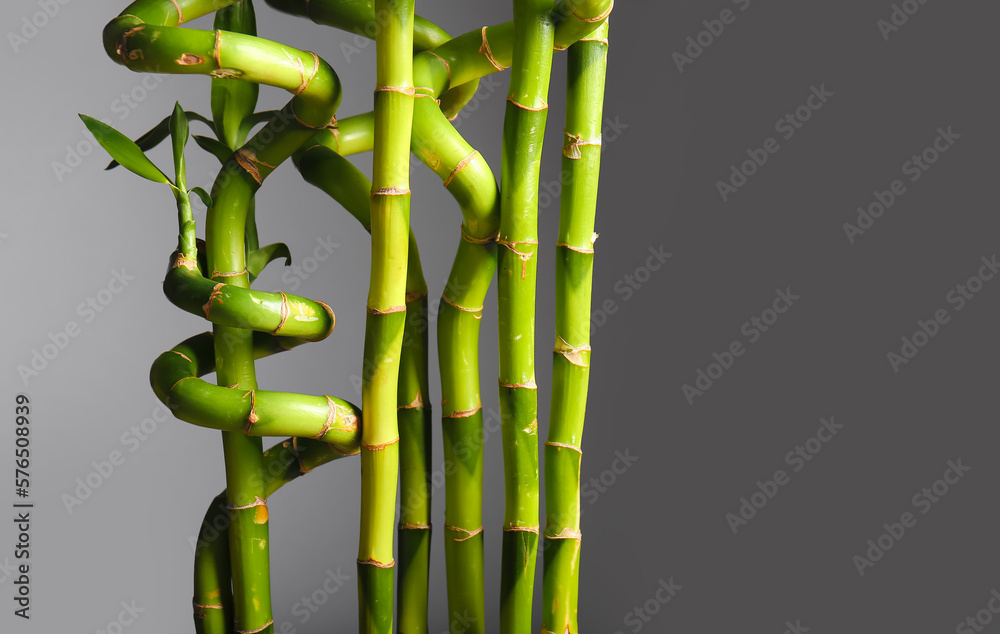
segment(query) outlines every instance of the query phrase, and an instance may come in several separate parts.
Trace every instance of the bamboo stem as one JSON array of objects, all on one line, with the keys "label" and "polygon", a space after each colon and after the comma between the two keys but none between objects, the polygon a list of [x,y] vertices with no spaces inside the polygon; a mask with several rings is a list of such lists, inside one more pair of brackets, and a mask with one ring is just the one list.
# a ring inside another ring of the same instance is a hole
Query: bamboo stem
[{"label": "bamboo stem", "polygon": [[358,562],[359,584],[359,631],[363,634],[391,634],[393,618],[393,537],[399,453],[399,432],[397,418],[397,386],[402,337],[406,317],[405,296],[409,225],[409,165],[408,160],[413,104],[412,59],[414,7],[413,0],[377,0],[376,13],[385,17],[384,27],[376,36],[377,66],[371,209],[372,233],[372,260],[364,352],[365,369],[362,380],[362,407],[366,414],[366,423],[362,430],[362,495]]},{"label": "bamboo stem", "polygon": [[569,47],[565,144],[563,148],[562,169],[565,178],[560,204],[560,223],[556,254],[556,342],[554,352],[552,394],[549,431],[545,449],[546,527],[544,532],[543,633],[578,634],[578,598],[581,539],[580,513],[580,477],[581,451],[591,361],[590,326],[596,211],[601,149],[601,133],[606,67],[608,27],[606,22],[587,39]]}]

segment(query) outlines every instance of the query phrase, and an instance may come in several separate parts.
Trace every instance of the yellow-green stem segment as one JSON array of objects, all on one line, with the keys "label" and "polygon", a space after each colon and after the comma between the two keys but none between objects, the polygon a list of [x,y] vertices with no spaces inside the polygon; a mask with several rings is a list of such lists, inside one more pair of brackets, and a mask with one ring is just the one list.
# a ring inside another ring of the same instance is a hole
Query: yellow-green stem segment
[{"label": "yellow-green stem segment", "polygon": [[412,52],[414,9],[413,0],[377,0],[375,13],[384,17],[383,27],[376,36],[376,81],[374,103],[374,136],[372,189],[371,193],[372,259],[367,311],[362,388],[362,408],[366,413],[366,423],[362,430],[362,495],[358,562],[359,584],[359,631],[363,634],[391,634],[393,619],[393,584],[396,489],[399,461],[399,432],[397,418],[397,385],[406,312],[405,294],[409,227],[409,147],[413,107]]}]

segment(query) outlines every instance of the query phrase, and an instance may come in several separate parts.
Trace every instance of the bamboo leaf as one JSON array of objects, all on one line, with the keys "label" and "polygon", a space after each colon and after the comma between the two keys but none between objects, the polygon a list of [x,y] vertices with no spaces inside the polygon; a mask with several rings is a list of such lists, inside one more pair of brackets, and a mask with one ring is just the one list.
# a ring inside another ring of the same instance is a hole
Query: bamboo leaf
[{"label": "bamboo leaf", "polygon": [[275,243],[260,248],[251,252],[247,259],[247,268],[252,279],[256,277],[266,266],[270,262],[282,257],[286,259],[285,266],[291,265],[291,258],[290,251],[287,245],[283,243]]},{"label": "bamboo leaf", "polygon": [[223,143],[216,139],[199,135],[193,135],[194,141],[203,149],[214,155],[224,165],[232,155],[233,151]]},{"label": "bamboo leaf", "polygon": [[[153,128],[135,140],[136,145],[145,152],[155,147],[169,135],[169,124],[171,117],[168,116],[161,121]],[[189,120],[195,120],[206,124],[215,134],[215,126],[211,120],[193,111],[184,111]],[[105,169],[109,170],[115,168],[119,165],[118,161],[112,160]]]},{"label": "bamboo leaf", "polygon": [[81,114],[80,117],[102,147],[120,164],[131,171],[149,180],[161,183],[170,184],[169,178],[152,163],[137,144],[120,132],[108,125],[92,117]]},{"label": "bamboo leaf", "polygon": [[205,204],[207,208],[211,208],[213,205],[213,200],[210,194],[205,190],[201,187],[194,187],[188,193],[195,193],[201,200]]},{"label": "bamboo leaf", "polygon": [[184,149],[189,137],[189,125],[187,117],[179,103],[175,103],[174,111],[169,121],[169,129],[172,140],[172,146],[176,180],[178,186],[182,186],[185,181],[185,172]]}]

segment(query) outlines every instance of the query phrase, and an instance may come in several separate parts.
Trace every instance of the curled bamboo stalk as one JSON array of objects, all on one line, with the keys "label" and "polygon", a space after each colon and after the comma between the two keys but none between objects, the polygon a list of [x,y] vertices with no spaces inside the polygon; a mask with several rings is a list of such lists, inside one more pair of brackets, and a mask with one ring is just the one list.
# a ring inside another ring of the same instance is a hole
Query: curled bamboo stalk
[{"label": "curled bamboo stalk", "polygon": [[597,236],[594,232],[601,150],[601,134],[608,42],[608,26],[606,22],[584,40],[571,45],[568,52],[567,106],[562,164],[564,186],[560,200],[560,222],[556,253],[556,331],[549,430],[545,448],[546,525],[545,529],[542,625],[543,634],[578,634],[578,595],[581,540],[580,482],[581,450],[591,361],[590,334],[594,246]]},{"label": "curled bamboo stalk", "polygon": [[[249,288],[249,275],[245,260],[248,243],[257,241],[252,216],[248,224],[252,197],[266,176],[316,130],[325,127],[332,119],[340,98],[340,83],[332,69],[315,54],[300,51],[250,35],[222,30],[206,32],[176,28],[182,23],[233,3],[225,1],[185,0],[138,0],[112,21],[104,30],[105,50],[112,58],[133,70],[151,72],[194,73],[278,86],[293,92],[294,98],[249,143],[235,152],[214,183],[206,230],[207,268],[213,281],[234,288]],[[234,595],[234,632],[272,632],[274,623],[271,615],[266,503],[260,484],[263,452],[260,439],[248,433],[258,418],[252,337],[253,331],[245,327],[216,324],[215,349],[220,361],[216,373],[221,386],[250,396],[246,434],[224,434],[228,499],[232,520],[230,545]],[[236,102],[247,102],[251,95],[237,93]],[[176,385],[170,388],[173,397],[180,398]],[[225,116],[218,127],[226,128]]]},{"label": "curled bamboo stalk", "polygon": [[389,634],[392,630],[395,509],[399,453],[399,432],[397,420],[397,386],[402,338],[406,317],[405,295],[409,224],[409,148],[413,106],[412,53],[414,9],[413,0],[377,0],[375,10],[385,17],[385,24],[376,37],[376,79],[374,117],[373,173],[371,194],[372,254],[364,351],[365,371],[362,378],[362,407],[366,414],[361,446],[362,486],[360,533],[358,556],[359,592],[359,631],[363,634]]}]

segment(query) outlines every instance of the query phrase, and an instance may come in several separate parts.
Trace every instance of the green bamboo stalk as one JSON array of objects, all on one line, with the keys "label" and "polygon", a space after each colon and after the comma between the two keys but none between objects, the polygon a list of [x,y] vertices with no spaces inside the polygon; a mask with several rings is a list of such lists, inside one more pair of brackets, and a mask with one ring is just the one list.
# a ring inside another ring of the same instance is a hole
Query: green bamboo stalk
[{"label": "green bamboo stalk", "polygon": [[504,121],[501,161],[501,214],[498,262],[499,385],[505,480],[505,507],[502,551],[500,631],[505,634],[528,634],[531,630],[531,611],[539,522],[539,502],[537,416],[537,390],[534,367],[535,286],[537,262],[537,198],[541,151],[547,112],[547,96],[552,58],[554,27],[548,16],[556,6],[553,0],[514,0],[514,36],[510,83]]},{"label": "green bamboo stalk", "polygon": [[[218,333],[202,333],[184,341],[157,357],[150,371],[150,383],[160,401],[167,405],[178,419],[203,427],[241,433],[254,438],[266,436],[293,436],[313,439],[327,443],[343,453],[356,453],[359,446],[358,431],[361,425],[361,410],[350,402],[326,395],[318,396],[260,390],[244,391],[211,384],[199,378],[217,369],[214,349],[218,347]],[[304,340],[270,335],[265,333],[252,333],[248,355],[253,360],[302,344]]]},{"label": "green bamboo stalk", "polygon": [[[409,233],[406,280],[406,320],[404,325],[397,390],[397,414],[400,442],[400,494],[401,500],[398,536],[400,554],[399,563],[397,612],[401,632],[425,632],[427,625],[431,516],[430,470],[431,466],[431,408],[425,401],[429,392],[427,346],[427,287],[412,229]],[[312,140],[318,144],[301,149],[294,159],[305,180],[321,189],[337,201],[370,232],[371,228],[369,194],[372,184],[356,167],[335,151],[337,144],[332,134],[319,134]],[[353,143],[349,149],[371,149],[369,144]],[[367,139],[373,143],[373,134],[367,134]]]},{"label": "green bamboo stalk", "polygon": [[608,26],[606,22],[593,33],[569,47],[568,58],[566,123],[562,167],[565,178],[560,203],[560,223],[556,254],[556,342],[554,352],[552,394],[549,431],[545,447],[546,526],[545,531],[542,626],[543,634],[578,634],[578,598],[581,539],[580,484],[581,447],[590,372],[590,324],[596,211],[601,149],[600,145],[608,43]]},{"label": "green bamboo stalk", "polygon": [[397,386],[403,329],[406,318],[405,295],[409,224],[409,151],[413,104],[412,53],[414,9],[413,0],[377,0],[376,13],[386,16],[384,27],[376,36],[377,77],[376,84],[371,212],[372,228],[372,260],[364,352],[365,370],[362,380],[362,407],[366,414],[366,423],[362,430],[362,496],[358,563],[359,585],[359,631],[363,634],[388,634],[392,632],[393,608],[393,536],[399,453],[399,433],[397,419]]},{"label": "green bamboo stalk", "polygon": [[[483,572],[484,540],[482,521],[483,421],[479,380],[479,328],[485,297],[496,270],[496,240],[500,222],[499,195],[495,179],[484,158],[455,131],[433,98],[417,99],[415,106],[412,147],[415,154],[436,172],[458,203],[463,215],[462,238],[440,302],[438,316],[438,348],[442,390],[442,423],[446,471],[445,546],[449,615],[452,630],[475,634],[482,634],[486,628]],[[418,72],[414,77],[423,87],[425,78]]]}]

